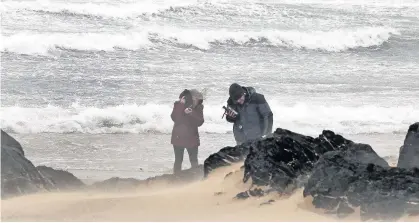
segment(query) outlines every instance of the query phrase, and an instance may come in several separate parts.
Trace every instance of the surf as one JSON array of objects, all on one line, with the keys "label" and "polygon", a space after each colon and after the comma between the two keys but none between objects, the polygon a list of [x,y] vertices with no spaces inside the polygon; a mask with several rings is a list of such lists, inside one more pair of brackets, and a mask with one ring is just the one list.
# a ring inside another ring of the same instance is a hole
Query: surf
[{"label": "surf", "polygon": [[192,49],[205,50],[209,50],[217,46],[222,45],[233,47],[237,46],[252,47],[263,46],[304,50],[315,50],[329,52],[340,52],[354,49],[358,49],[372,47],[379,47],[390,40],[390,38],[399,36],[401,33],[395,29],[390,27],[364,27],[348,29],[344,28],[328,31],[271,30],[255,31],[229,31],[221,29],[217,30],[208,30],[186,29],[170,26],[151,26],[144,27],[140,30],[121,33],[39,33],[23,32],[14,34],[7,36],[2,36],[3,42],[1,49],[2,52],[10,52],[22,54],[37,55],[47,55],[52,51],[56,51],[62,49],[69,50],[92,51],[113,51],[119,49],[130,50],[149,49],[163,45],[168,45],[174,47],[192,47]]}]

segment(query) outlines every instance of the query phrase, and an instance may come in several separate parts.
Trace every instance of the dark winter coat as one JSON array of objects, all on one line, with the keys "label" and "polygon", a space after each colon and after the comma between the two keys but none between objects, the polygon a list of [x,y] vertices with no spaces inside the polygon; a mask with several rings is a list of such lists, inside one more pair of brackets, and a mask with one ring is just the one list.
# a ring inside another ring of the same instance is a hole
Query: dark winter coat
[{"label": "dark winter coat", "polygon": [[201,104],[196,106],[190,114],[187,114],[183,111],[186,109],[185,105],[178,101],[174,103],[173,110],[171,114],[171,117],[174,122],[174,124],[172,132],[171,143],[175,146],[187,148],[197,148],[200,144],[200,139],[198,131],[198,127],[202,126],[204,122],[203,111],[204,106]]},{"label": "dark winter coat", "polygon": [[273,114],[268,103],[265,98],[264,95],[257,93],[255,89],[251,87],[242,87],[245,91],[246,95],[244,104],[242,105],[234,103],[230,97],[226,103],[240,114],[234,118],[230,117],[231,116],[226,116],[226,120],[229,122],[234,123],[233,127],[233,131],[235,139],[238,144],[243,143],[250,140],[254,140],[260,138],[265,135],[272,133],[273,118]]}]

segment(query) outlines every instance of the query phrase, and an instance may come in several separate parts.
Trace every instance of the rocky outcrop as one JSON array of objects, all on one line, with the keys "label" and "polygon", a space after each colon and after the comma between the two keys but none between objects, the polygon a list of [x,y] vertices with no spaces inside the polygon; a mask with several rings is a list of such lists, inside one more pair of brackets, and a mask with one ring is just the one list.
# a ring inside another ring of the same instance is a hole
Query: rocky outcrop
[{"label": "rocky outcrop", "polygon": [[307,179],[307,175],[313,170],[314,165],[322,154],[331,151],[344,151],[349,150],[354,151],[353,156],[357,159],[361,159],[368,163],[369,162],[377,163],[379,165],[388,166],[385,160],[378,156],[372,148],[368,145],[355,143],[331,131],[327,130],[323,131],[317,138],[306,136],[287,130],[278,128],[272,137],[256,143],[251,146],[249,153],[245,160],[245,164],[244,183],[251,177],[253,185],[262,186],[269,186],[270,190],[277,191],[283,193],[291,193],[297,188],[303,186]]},{"label": "rocky outcrop", "polygon": [[[164,182],[169,184],[186,183],[202,179],[215,169],[221,167],[244,161],[244,172],[243,181],[246,182],[251,179],[252,188],[236,195],[235,199],[245,199],[251,197],[260,197],[270,192],[291,193],[297,188],[304,187],[303,196],[313,196],[313,205],[324,210],[328,213],[342,217],[355,212],[355,207],[360,207],[362,220],[396,220],[405,214],[419,214],[419,169],[414,167],[418,162],[418,133],[419,123],[410,126],[403,145],[400,151],[399,167],[392,167],[367,144],[356,143],[328,130],[323,131],[321,135],[315,138],[278,128],[274,134],[266,138],[233,147],[227,147],[212,155],[205,160],[204,165],[194,169],[184,170],[179,175],[166,174],[142,180],[130,178],[112,178],[86,187],[101,190],[113,190],[134,189],[142,185],[151,185],[155,182]],[[76,177],[66,171],[56,170],[43,166],[35,168],[31,162],[24,157],[23,149],[17,141],[2,131],[2,195],[13,195],[29,193],[44,190],[53,190],[63,188],[75,188],[84,186]],[[233,175],[228,173],[226,179]]]},{"label": "rocky outcrop", "polygon": [[238,193],[235,197],[235,199],[246,199],[250,197],[260,197],[264,196],[265,192],[260,188],[254,188],[256,189],[249,190],[242,192]]},{"label": "rocky outcrop", "polygon": [[[376,219],[383,220],[395,220],[406,214],[415,214],[419,212],[419,169],[409,169],[391,168],[386,161],[382,158],[367,144],[356,143],[330,131],[323,131],[319,137],[314,138],[278,128],[273,137],[268,138],[255,144],[250,148],[249,153],[245,160],[245,167],[244,182],[251,178],[253,186],[268,186],[263,193],[257,193],[257,196],[261,196],[267,192],[274,191],[285,193],[294,192],[296,188],[304,186],[304,196],[312,196],[314,206],[324,209],[329,213],[334,213],[341,217],[355,212],[354,207],[360,207],[362,220]],[[237,198],[245,199],[253,196],[251,190],[237,194]],[[306,182],[304,176],[310,176]]]},{"label": "rocky outcrop", "polygon": [[23,148],[15,139],[2,130],[1,131],[1,176],[2,190],[1,195],[2,199],[11,197],[21,195],[45,191],[59,191],[71,189],[77,189],[83,187],[84,185],[79,179],[69,172],[61,170],[56,170],[50,167],[42,166],[35,167],[32,162],[25,157]]},{"label": "rocky outcrop", "polygon": [[[235,195],[237,199],[245,199],[255,196],[262,196],[272,191],[283,193],[289,193],[294,192],[296,188],[304,186],[304,196],[312,196],[314,207],[325,209],[326,213],[332,213],[342,217],[355,212],[355,207],[360,207],[362,220],[376,219],[383,220],[395,220],[406,214],[419,214],[419,182],[418,169],[411,169],[391,168],[386,161],[382,158],[367,144],[356,143],[328,130],[323,131],[317,138],[306,136],[283,129],[277,129],[273,136],[250,144],[246,157],[243,153],[237,153],[239,158],[234,159],[230,158],[231,161],[240,160],[244,156],[244,176],[243,181],[252,180],[252,187],[257,187]],[[416,134],[417,127],[411,127],[405,142],[411,149],[416,143],[409,140]],[[242,151],[236,147],[229,151]],[[258,186],[264,186],[262,191]],[[229,161],[224,163],[229,166]]]},{"label": "rocky outcrop", "polygon": [[179,183],[185,183],[203,179],[203,166],[201,165],[196,168],[184,170],[176,175],[170,174],[166,174],[149,178],[145,180],[139,180],[132,178],[122,178],[116,177],[87,186],[79,179],[69,172],[62,170],[58,170],[45,166],[41,166],[35,167],[32,162],[25,158],[23,149],[19,142],[2,130],[1,131],[1,181],[2,185],[1,195],[2,199],[15,196],[43,191],[62,191],[86,188],[84,189],[114,190],[123,190],[136,188],[140,185],[148,185],[156,181],[165,182],[170,184]]},{"label": "rocky outcrop", "polygon": [[342,217],[354,212],[354,207],[361,207],[361,220],[377,219],[384,220],[396,220],[404,214],[419,211],[419,170],[415,169],[408,170],[399,168],[391,168],[379,159],[371,160],[372,155],[358,146],[354,146],[346,150],[329,152],[323,155],[316,164],[312,173],[304,190],[304,196],[312,196],[314,207],[325,209],[329,213],[334,213]]},{"label": "rocky outcrop", "polygon": [[399,157],[397,167],[410,169],[414,167],[419,168],[419,122],[412,124],[409,128],[402,147],[400,149]]},{"label": "rocky outcrop", "polygon": [[2,130],[1,131],[1,195],[2,199],[14,196],[49,190],[55,188],[47,181],[46,181],[32,163],[24,156],[24,152],[19,142]]},{"label": "rocky outcrop", "polygon": [[341,217],[354,212],[354,207],[360,207],[361,213],[361,218],[363,221],[372,219],[379,220],[393,221],[398,219],[405,214],[419,214],[419,169],[412,167],[412,160],[419,159],[415,149],[419,146],[417,139],[418,125],[413,123],[410,127],[401,151],[406,153],[399,164],[407,168],[390,167],[385,160],[378,156],[370,146],[365,144],[347,143],[338,150],[333,151],[323,154],[315,166],[305,187],[303,196],[313,196],[313,206],[324,209],[329,213],[336,214]]},{"label": "rocky outcrop", "polygon": [[291,189],[302,184],[297,178],[311,171],[315,163],[322,154],[329,151],[339,150],[346,147],[353,142],[328,130],[323,131],[319,137],[315,138],[303,135],[284,129],[278,128],[272,135],[264,139],[259,140],[232,147],[226,147],[208,157],[204,163],[204,178],[213,170],[217,168],[230,165],[244,160],[245,168],[244,182],[251,178],[254,185],[263,186],[269,186],[277,191],[284,192],[286,188],[291,185]]},{"label": "rocky outcrop", "polygon": [[280,192],[286,192],[288,185],[297,185],[296,181],[297,177],[311,170],[314,166],[314,162],[318,160],[318,155],[315,151],[315,140],[311,137],[304,136],[287,130],[277,129],[274,135],[262,141],[257,142],[251,147],[248,155],[245,160],[244,164],[245,168],[243,181],[246,182],[250,177],[252,180],[252,184],[259,186],[268,186],[273,189]]},{"label": "rocky outcrop", "polygon": [[71,190],[83,188],[85,185],[83,182],[72,174],[66,171],[62,170],[57,170],[50,167],[44,166],[39,166],[35,168],[40,172],[40,173],[43,177],[45,179],[52,185],[53,185],[56,190]]},{"label": "rocky outcrop", "polygon": [[17,153],[20,155],[25,156],[24,151],[22,147],[19,142],[2,130],[1,131],[1,146],[2,150],[4,149],[16,152]]},{"label": "rocky outcrop", "polygon": [[204,161],[204,177],[206,178],[210,172],[214,170],[215,169],[226,166],[230,166],[232,163],[236,163],[244,160],[248,154],[251,146],[253,142],[249,142],[251,143],[246,143],[232,147],[227,147],[223,148],[218,152],[211,155]]},{"label": "rocky outcrop", "polygon": [[252,178],[252,186],[269,186],[270,191],[275,190],[281,192],[292,192],[297,186],[302,186],[304,175],[310,172],[321,154],[338,149],[344,145],[352,142],[330,131],[325,131],[317,138],[306,136],[284,129],[278,128],[272,135],[264,139],[259,140],[232,147],[227,147],[212,155],[205,160],[204,165],[204,175],[206,176],[213,170],[217,168],[230,165],[244,160],[244,176],[243,181],[246,182]]}]

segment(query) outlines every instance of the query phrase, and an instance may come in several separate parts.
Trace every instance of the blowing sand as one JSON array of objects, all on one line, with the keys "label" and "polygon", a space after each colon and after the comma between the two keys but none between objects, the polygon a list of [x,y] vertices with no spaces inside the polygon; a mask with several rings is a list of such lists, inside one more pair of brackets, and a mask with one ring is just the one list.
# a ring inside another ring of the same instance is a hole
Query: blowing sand
[{"label": "blowing sand", "polygon": [[[338,219],[313,208],[310,199],[303,199],[302,191],[298,191],[290,197],[285,198],[278,195],[270,195],[260,198],[252,198],[245,200],[238,200],[232,199],[236,194],[249,188],[249,184],[242,184],[243,171],[238,171],[224,180],[225,175],[230,172],[239,169],[240,165],[220,169],[214,173],[206,180],[180,186],[171,186],[162,181],[145,188],[139,188],[135,191],[130,191],[114,193],[107,193],[95,191],[86,191],[62,193],[49,193],[24,196],[2,201],[2,221],[341,221],[359,221],[359,212],[344,219]],[[274,198],[273,204],[260,206],[260,204]],[[414,221],[419,219],[406,218],[401,220],[410,220]],[[217,191],[222,193],[216,195]]]}]

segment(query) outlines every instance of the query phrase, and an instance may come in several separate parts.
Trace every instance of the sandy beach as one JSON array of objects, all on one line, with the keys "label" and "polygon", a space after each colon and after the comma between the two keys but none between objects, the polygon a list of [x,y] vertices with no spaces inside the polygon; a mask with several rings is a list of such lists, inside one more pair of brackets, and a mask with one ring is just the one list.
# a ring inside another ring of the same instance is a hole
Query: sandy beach
[{"label": "sandy beach", "polygon": [[[252,198],[245,200],[232,199],[236,194],[249,188],[249,182],[243,185],[242,180],[243,172],[239,170],[241,163],[230,167],[222,168],[210,175],[208,179],[190,184],[173,186],[162,182],[156,182],[148,187],[139,188],[134,191],[123,191],[116,193],[106,193],[94,191],[37,194],[13,198],[2,201],[2,221],[247,221],[321,221],[325,222],[342,221],[360,221],[359,214],[355,213],[347,218],[339,219],[323,213],[319,210],[314,209],[309,198],[304,199],[301,190],[296,191],[292,196],[281,196],[277,194],[272,194],[259,198]],[[419,217],[401,218],[400,221],[418,221]],[[232,171],[237,171],[225,179],[225,175]],[[272,199],[276,201],[269,204],[260,205]]]},{"label": "sandy beach", "polygon": [[[352,141],[371,145],[375,152],[391,165],[395,165],[409,125],[419,120],[419,0],[300,0],[94,0],[1,0],[1,76],[0,127],[22,145],[25,157],[36,166],[44,166],[67,171],[88,184],[116,177],[141,180],[172,173],[175,157],[171,139],[174,122],[171,118],[174,103],[184,89],[196,89],[204,93],[204,124],[199,128],[200,140],[198,159],[200,164],[224,147],[236,145],[232,131],[234,127],[222,117],[229,94],[229,86],[234,83],[253,88],[265,97],[273,113],[273,129],[281,128],[316,138],[325,130],[330,130]],[[217,169],[206,180],[180,185],[160,181],[132,190],[113,192],[86,190],[53,192],[13,197],[1,201],[2,221],[359,221],[359,212],[341,220],[315,209],[310,201],[303,198],[301,189],[289,197],[281,197],[277,194],[235,201],[236,194],[249,189],[249,184],[242,184],[243,175],[240,171],[224,180],[225,174],[241,169],[239,164],[228,168]],[[19,171],[10,171],[13,178],[3,174],[2,185],[11,178],[13,194],[21,194],[21,176],[28,176],[12,158],[5,158],[1,164]],[[183,169],[191,167],[185,152]],[[419,220],[402,217],[401,221]],[[271,199],[276,202],[260,206]]]}]

